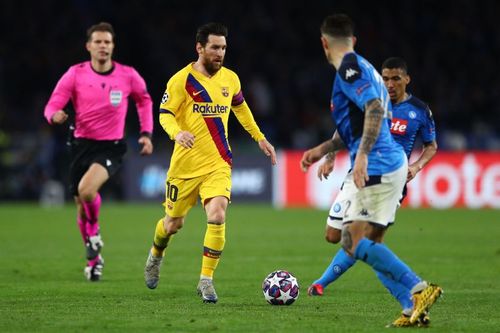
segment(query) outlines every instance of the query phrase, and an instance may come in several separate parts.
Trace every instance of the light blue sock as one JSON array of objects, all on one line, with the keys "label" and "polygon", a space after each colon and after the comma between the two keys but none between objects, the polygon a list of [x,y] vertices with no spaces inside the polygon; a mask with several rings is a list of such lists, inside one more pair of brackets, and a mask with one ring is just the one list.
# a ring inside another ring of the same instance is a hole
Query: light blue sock
[{"label": "light blue sock", "polygon": [[323,274],[319,279],[313,282],[313,284],[319,284],[325,287],[337,279],[353,265],[357,261],[347,254],[344,249],[340,248]]},{"label": "light blue sock", "polygon": [[400,283],[397,282],[382,273],[376,270],[375,272],[377,276],[382,283],[391,294],[400,304],[403,310],[412,309],[413,307],[413,303],[411,297],[410,290]]},{"label": "light blue sock", "polygon": [[384,244],[374,242],[363,237],[359,242],[355,250],[354,257],[356,259],[362,260],[371,266],[374,270],[382,272],[387,276],[400,283],[410,290],[418,283],[422,281],[419,277]]}]

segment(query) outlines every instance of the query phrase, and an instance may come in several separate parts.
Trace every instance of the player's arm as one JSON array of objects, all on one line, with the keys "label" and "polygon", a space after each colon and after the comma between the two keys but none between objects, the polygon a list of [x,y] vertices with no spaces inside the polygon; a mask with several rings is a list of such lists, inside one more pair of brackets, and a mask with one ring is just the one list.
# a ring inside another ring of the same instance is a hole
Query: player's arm
[{"label": "player's arm", "polygon": [[168,134],[169,138],[184,148],[189,149],[193,147],[195,139],[194,135],[188,131],[183,130],[180,128],[176,119],[176,113],[181,112],[183,103],[184,103],[186,98],[185,91],[183,88],[183,82],[185,82],[185,76],[179,76],[175,75],[169,80],[160,105],[160,110],[159,121],[164,131]]},{"label": "player's arm", "polygon": [[69,101],[72,95],[73,90],[74,86],[74,71],[71,67],[61,78],[58,82],[44,110],[44,115],[49,124],[62,124],[68,119],[68,115],[63,109]]},{"label": "player's arm", "polygon": [[146,83],[143,78],[132,68],[132,75],[131,96],[135,102],[140,124],[140,135],[138,142],[142,147],[140,154],[143,155],[150,155],[153,151],[153,145],[151,140],[153,129],[152,101],[147,89]]},{"label": "player's arm", "polygon": [[437,147],[435,129],[435,125],[432,113],[429,107],[427,107],[424,120],[419,130],[419,134],[422,142],[423,142],[423,149],[422,153],[416,161],[410,165],[408,169],[407,182],[412,180],[420,170],[422,170],[431,160],[437,152]]},{"label": "player's arm", "polygon": [[249,107],[243,97],[241,89],[240,92],[233,97],[232,105],[231,109],[232,109],[238,121],[251,136],[258,143],[259,147],[263,152],[266,156],[270,157],[272,165],[276,165],[277,161],[275,150],[273,146],[268,142],[264,135],[260,130],[254,119]]},{"label": "player's arm", "polygon": [[379,135],[382,122],[384,118],[384,110],[380,98],[376,98],[368,101],[365,105],[365,112],[363,132],[356,156],[353,168],[353,177],[355,184],[358,188],[362,188],[365,186],[365,182],[369,179],[367,171],[368,161],[368,155],[372,149]]},{"label": "player's arm", "polygon": [[333,171],[335,158],[337,152],[345,148],[345,145],[337,131],[336,130],[331,139],[326,141],[315,147],[308,150],[304,153],[300,162],[301,168],[305,173],[310,166],[320,160],[322,157],[326,155],[325,160],[318,170],[318,176],[320,180],[324,177],[327,178],[329,174]]},{"label": "player's arm", "polygon": [[332,138],[329,143],[328,149],[327,158],[334,156],[341,150],[345,149],[345,145],[337,130],[333,134]]},{"label": "player's arm", "polygon": [[234,103],[231,107],[238,121],[243,127],[251,136],[256,142],[265,139],[264,135],[260,130],[255,120],[251,111],[246,102],[243,100],[242,104],[234,105]]},{"label": "player's arm", "polygon": [[337,131],[335,131],[331,141],[332,146],[330,147],[331,151],[326,154],[323,163],[318,167],[317,175],[320,180],[324,179],[328,179],[328,177],[334,169],[336,154],[341,150],[345,148],[345,145]]},{"label": "player's arm", "polygon": [[159,121],[162,127],[171,139],[183,147],[188,149],[193,147],[194,143],[194,135],[188,131],[183,131],[179,126],[175,118],[175,114],[171,111],[163,109],[160,109]]},{"label": "player's arm", "polygon": [[[364,112],[364,121],[363,128],[352,171],[354,182],[357,188],[361,188],[365,186],[365,182],[369,179],[367,170],[368,166],[368,156],[377,140],[379,135],[386,110],[379,93],[374,85],[375,81],[370,78],[373,70],[360,65],[355,56],[347,56],[340,67],[337,74],[339,78],[338,84],[340,88],[345,94],[358,108]],[[376,72],[372,75],[379,76]]]},{"label": "player's arm", "polygon": [[432,142],[423,143],[423,148],[422,153],[416,161],[409,165],[408,169],[407,182],[411,181],[416,175],[420,171],[430,162],[437,152],[437,143],[434,139]]}]

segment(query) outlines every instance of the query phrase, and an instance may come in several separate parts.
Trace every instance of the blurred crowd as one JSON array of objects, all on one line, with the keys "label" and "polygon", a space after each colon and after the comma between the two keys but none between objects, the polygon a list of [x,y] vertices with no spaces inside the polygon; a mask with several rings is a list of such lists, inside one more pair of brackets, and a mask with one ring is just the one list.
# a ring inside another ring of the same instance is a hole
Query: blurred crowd
[{"label": "blurred crowd", "polygon": [[[389,56],[400,56],[407,60],[412,81],[408,89],[431,106],[436,122],[438,144],[441,150],[500,150],[500,107],[496,105],[500,91],[500,79],[496,71],[496,62],[500,57],[500,28],[497,23],[500,2],[463,0],[446,1],[393,1],[373,2],[349,0],[304,2],[276,1],[136,1],[87,0],[28,2],[7,0],[0,3],[0,198],[34,198],[38,196],[40,179],[63,179],[68,162],[65,144],[66,127],[49,127],[43,117],[43,109],[57,81],[70,65],[89,59],[85,48],[86,28],[102,20],[112,23],[116,32],[115,60],[135,67],[147,82],[156,112],[168,78],[191,61],[197,60],[194,40],[197,26],[210,21],[221,21],[229,27],[228,47],[225,65],[239,74],[245,96],[261,128],[271,142],[279,149],[301,149],[309,147],[331,136],[333,128],[329,112],[329,101],[335,70],[326,62],[319,40],[319,27],[325,15],[340,11],[348,13],[356,23],[357,51],[378,67]],[[230,127],[230,142],[245,149],[252,141],[232,117]],[[135,108],[131,102],[127,131],[133,152],[138,129]],[[156,122],[154,141],[158,154],[171,148],[171,144]]]}]

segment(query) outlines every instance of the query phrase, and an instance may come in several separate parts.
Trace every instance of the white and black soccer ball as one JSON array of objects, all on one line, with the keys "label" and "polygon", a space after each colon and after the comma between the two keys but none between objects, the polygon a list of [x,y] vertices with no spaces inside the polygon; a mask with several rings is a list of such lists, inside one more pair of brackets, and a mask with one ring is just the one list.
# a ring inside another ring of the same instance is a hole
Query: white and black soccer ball
[{"label": "white and black soccer ball", "polygon": [[262,284],[262,288],[265,298],[267,302],[273,305],[290,305],[295,302],[299,295],[299,285],[297,280],[290,272],[283,270],[278,270],[269,274],[264,280]]}]

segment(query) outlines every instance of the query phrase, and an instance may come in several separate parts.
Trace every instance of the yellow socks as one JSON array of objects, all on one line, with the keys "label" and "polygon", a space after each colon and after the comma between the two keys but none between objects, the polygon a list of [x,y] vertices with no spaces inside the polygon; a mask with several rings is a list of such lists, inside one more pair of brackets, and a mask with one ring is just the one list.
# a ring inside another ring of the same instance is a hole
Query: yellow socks
[{"label": "yellow socks", "polygon": [[[204,240],[204,249],[202,263],[201,275],[206,278],[212,278],[219,261],[225,242],[225,224],[217,225],[219,224],[208,223]],[[156,226],[153,244],[151,251],[152,255],[156,257],[163,257],[166,249],[173,234],[167,234],[164,228],[163,222],[163,218],[158,221]]]},{"label": "yellow socks", "polygon": [[202,263],[201,276],[208,278],[212,278],[215,270],[218,264],[225,242],[225,224],[217,225],[219,224],[207,223],[207,228],[204,240],[204,251],[203,256]]},{"label": "yellow socks", "polygon": [[156,226],[153,244],[151,251],[154,257],[160,257],[164,256],[165,252],[165,250],[169,242],[173,235],[167,235],[167,234],[164,228],[163,218],[158,221],[158,222]]}]

